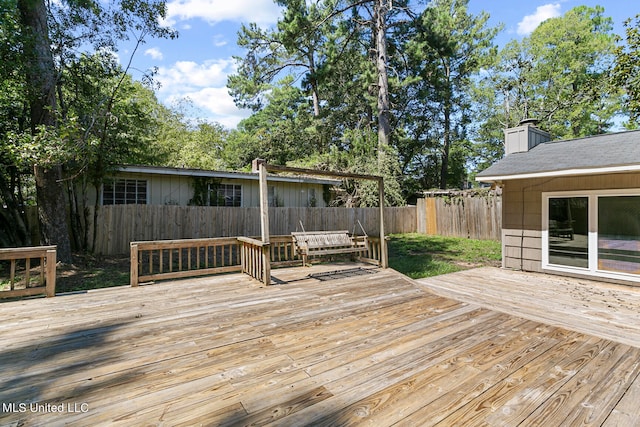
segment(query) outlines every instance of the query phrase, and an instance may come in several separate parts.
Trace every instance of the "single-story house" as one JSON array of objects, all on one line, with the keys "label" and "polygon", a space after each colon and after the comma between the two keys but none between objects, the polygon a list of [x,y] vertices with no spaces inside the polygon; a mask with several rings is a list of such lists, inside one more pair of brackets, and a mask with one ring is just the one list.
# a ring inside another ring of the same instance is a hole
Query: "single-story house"
[{"label": "single-story house", "polygon": [[[127,204],[224,206],[243,207],[259,207],[259,178],[257,173],[251,173],[148,166],[121,166],[114,175],[105,180],[101,194],[100,205]],[[330,201],[330,189],[340,184],[339,180],[304,177],[275,175],[269,176],[268,195],[270,206],[287,207],[326,207]],[[96,188],[89,195],[89,200],[94,200]]]},{"label": "single-story house", "polygon": [[586,276],[626,282],[640,282],[640,131],[629,131],[569,140],[552,141],[549,134],[539,129],[532,123],[525,123],[520,126],[505,130],[505,157],[477,175],[477,180],[502,187],[503,206],[502,261],[504,268],[578,276]]}]

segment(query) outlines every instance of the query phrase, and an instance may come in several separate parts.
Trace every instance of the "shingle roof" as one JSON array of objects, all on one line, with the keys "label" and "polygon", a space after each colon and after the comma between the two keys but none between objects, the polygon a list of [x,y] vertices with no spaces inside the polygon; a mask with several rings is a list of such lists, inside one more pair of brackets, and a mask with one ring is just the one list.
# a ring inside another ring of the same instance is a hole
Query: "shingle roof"
[{"label": "shingle roof", "polygon": [[527,152],[509,154],[493,165],[478,174],[476,180],[481,181],[492,181],[508,179],[519,179],[532,177],[591,174],[640,170],[640,130],[606,134],[583,138],[542,143]]}]

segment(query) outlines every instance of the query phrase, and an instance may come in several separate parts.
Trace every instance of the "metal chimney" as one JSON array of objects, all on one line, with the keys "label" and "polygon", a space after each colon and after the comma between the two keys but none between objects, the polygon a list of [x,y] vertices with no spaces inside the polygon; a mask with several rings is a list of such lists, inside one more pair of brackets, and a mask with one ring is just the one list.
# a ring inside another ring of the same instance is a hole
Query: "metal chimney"
[{"label": "metal chimney", "polygon": [[526,152],[532,149],[539,144],[547,142],[551,140],[551,134],[536,127],[538,120],[536,119],[525,119],[520,122],[519,126],[507,129],[504,130],[505,138],[505,155],[522,152]]}]

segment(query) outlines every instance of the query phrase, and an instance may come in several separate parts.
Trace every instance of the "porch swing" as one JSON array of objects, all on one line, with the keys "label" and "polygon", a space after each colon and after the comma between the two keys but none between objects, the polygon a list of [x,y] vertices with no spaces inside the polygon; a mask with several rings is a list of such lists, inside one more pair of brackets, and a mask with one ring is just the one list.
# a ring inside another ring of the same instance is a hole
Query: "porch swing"
[{"label": "porch swing", "polygon": [[294,245],[294,255],[298,254],[302,255],[303,261],[303,265],[308,265],[308,256],[317,256],[341,254],[349,254],[366,253],[368,250],[368,236],[364,228],[358,219],[357,222],[363,234],[360,236],[356,234],[356,224],[354,224],[354,229],[351,236],[347,230],[325,231],[306,231],[301,220],[299,221],[302,232],[291,232]]}]

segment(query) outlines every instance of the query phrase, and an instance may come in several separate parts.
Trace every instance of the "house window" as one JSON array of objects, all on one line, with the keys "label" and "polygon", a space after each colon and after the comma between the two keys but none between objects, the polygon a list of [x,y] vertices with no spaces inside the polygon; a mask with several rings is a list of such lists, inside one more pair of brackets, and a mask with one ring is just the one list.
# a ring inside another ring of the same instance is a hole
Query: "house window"
[{"label": "house window", "polygon": [[640,281],[640,190],[608,190],[579,193],[543,193],[543,268],[567,272],[580,271],[603,277],[628,279]]},{"label": "house window", "polygon": [[221,206],[240,207],[242,200],[242,189],[241,185],[227,184],[220,184],[216,185],[210,185],[209,190],[209,206]]},{"label": "house window", "polygon": [[117,179],[103,184],[103,205],[126,204],[147,204],[147,180],[125,179]]}]

